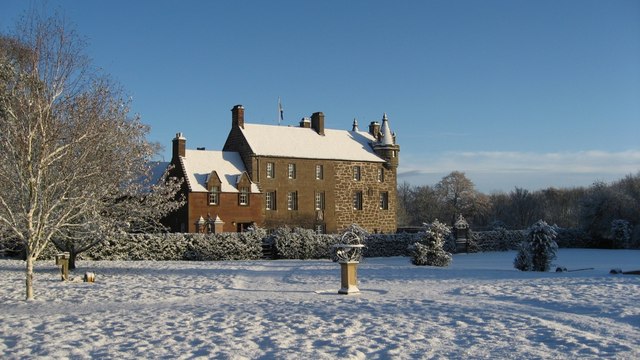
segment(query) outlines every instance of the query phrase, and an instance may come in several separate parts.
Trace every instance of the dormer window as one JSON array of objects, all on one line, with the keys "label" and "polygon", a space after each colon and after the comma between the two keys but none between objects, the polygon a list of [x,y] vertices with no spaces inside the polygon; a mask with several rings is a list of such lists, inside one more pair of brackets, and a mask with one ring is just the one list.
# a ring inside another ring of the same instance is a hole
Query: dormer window
[{"label": "dormer window", "polygon": [[209,204],[212,205],[218,205],[219,203],[220,191],[220,187],[218,186],[211,186],[209,194]]},{"label": "dormer window", "polygon": [[248,206],[249,204],[249,187],[242,187],[240,188],[239,197],[239,205],[242,206]]}]

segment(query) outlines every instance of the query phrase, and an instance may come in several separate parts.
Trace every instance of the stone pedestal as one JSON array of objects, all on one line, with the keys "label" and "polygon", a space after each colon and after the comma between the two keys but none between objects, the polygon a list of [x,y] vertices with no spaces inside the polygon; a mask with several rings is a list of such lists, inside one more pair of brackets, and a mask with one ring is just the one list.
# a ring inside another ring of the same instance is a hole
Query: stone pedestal
[{"label": "stone pedestal", "polygon": [[341,289],[337,292],[340,294],[350,294],[359,293],[360,291],[357,286],[357,268],[358,262],[344,262],[340,263],[341,267]]}]

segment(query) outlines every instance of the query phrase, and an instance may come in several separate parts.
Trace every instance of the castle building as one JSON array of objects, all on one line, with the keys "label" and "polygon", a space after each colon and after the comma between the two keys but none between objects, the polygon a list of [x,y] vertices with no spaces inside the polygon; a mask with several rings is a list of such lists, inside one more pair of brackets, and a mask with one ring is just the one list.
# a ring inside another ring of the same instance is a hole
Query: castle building
[{"label": "castle building", "polygon": [[271,229],[283,226],[311,228],[319,232],[334,233],[354,223],[371,232],[396,232],[398,146],[386,115],[382,119],[382,124],[372,121],[367,131],[360,131],[355,119],[350,130],[325,129],[323,112],[316,112],[309,118],[303,118],[297,127],[246,123],[242,104],[232,108],[232,126],[222,151],[187,150],[185,138],[179,133],[173,141],[173,174],[186,179],[182,187],[187,203],[167,221],[173,231],[203,232],[242,231],[251,224]]}]

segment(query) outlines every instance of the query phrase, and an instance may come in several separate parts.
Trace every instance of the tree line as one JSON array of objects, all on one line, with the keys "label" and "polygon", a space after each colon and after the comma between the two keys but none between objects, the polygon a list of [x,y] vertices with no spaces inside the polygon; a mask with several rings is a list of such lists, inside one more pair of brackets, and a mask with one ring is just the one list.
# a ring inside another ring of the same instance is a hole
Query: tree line
[{"label": "tree line", "polygon": [[546,189],[533,191],[517,187],[509,192],[498,192],[487,195],[476,190],[473,182],[462,172],[454,171],[434,185],[411,185],[405,182],[398,186],[398,227],[420,226],[425,222],[431,222],[437,219],[452,225],[460,214],[464,217],[474,230],[503,228],[510,229],[524,229],[541,219],[558,227],[581,229],[590,235],[594,240],[606,242],[618,237],[626,237],[635,242],[640,242],[640,173],[628,175],[621,179],[611,183],[597,182],[588,187],[558,188],[551,187]]}]

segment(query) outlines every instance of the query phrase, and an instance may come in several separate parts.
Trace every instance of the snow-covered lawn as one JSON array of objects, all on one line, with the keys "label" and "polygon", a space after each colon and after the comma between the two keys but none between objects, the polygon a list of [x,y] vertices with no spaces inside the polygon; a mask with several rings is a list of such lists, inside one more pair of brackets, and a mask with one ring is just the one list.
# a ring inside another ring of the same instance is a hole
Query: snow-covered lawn
[{"label": "snow-covered lawn", "polygon": [[61,282],[53,261],[39,262],[36,275],[36,301],[24,302],[24,262],[0,259],[0,354],[3,359],[28,358],[248,358],[307,359],[344,357],[351,358],[580,358],[640,359],[640,275],[609,275],[610,268],[640,269],[640,251],[561,249],[555,264],[571,269],[592,267],[596,269],[575,272],[523,273],[512,268],[515,252],[466,254],[454,255],[452,265],[446,268],[418,267],[411,265],[408,258],[366,258],[359,266],[360,295],[337,295],[340,284],[338,264],[323,260],[295,261],[176,262],[79,262],[79,268],[73,275],[79,279],[88,270],[96,273],[96,283]]}]

